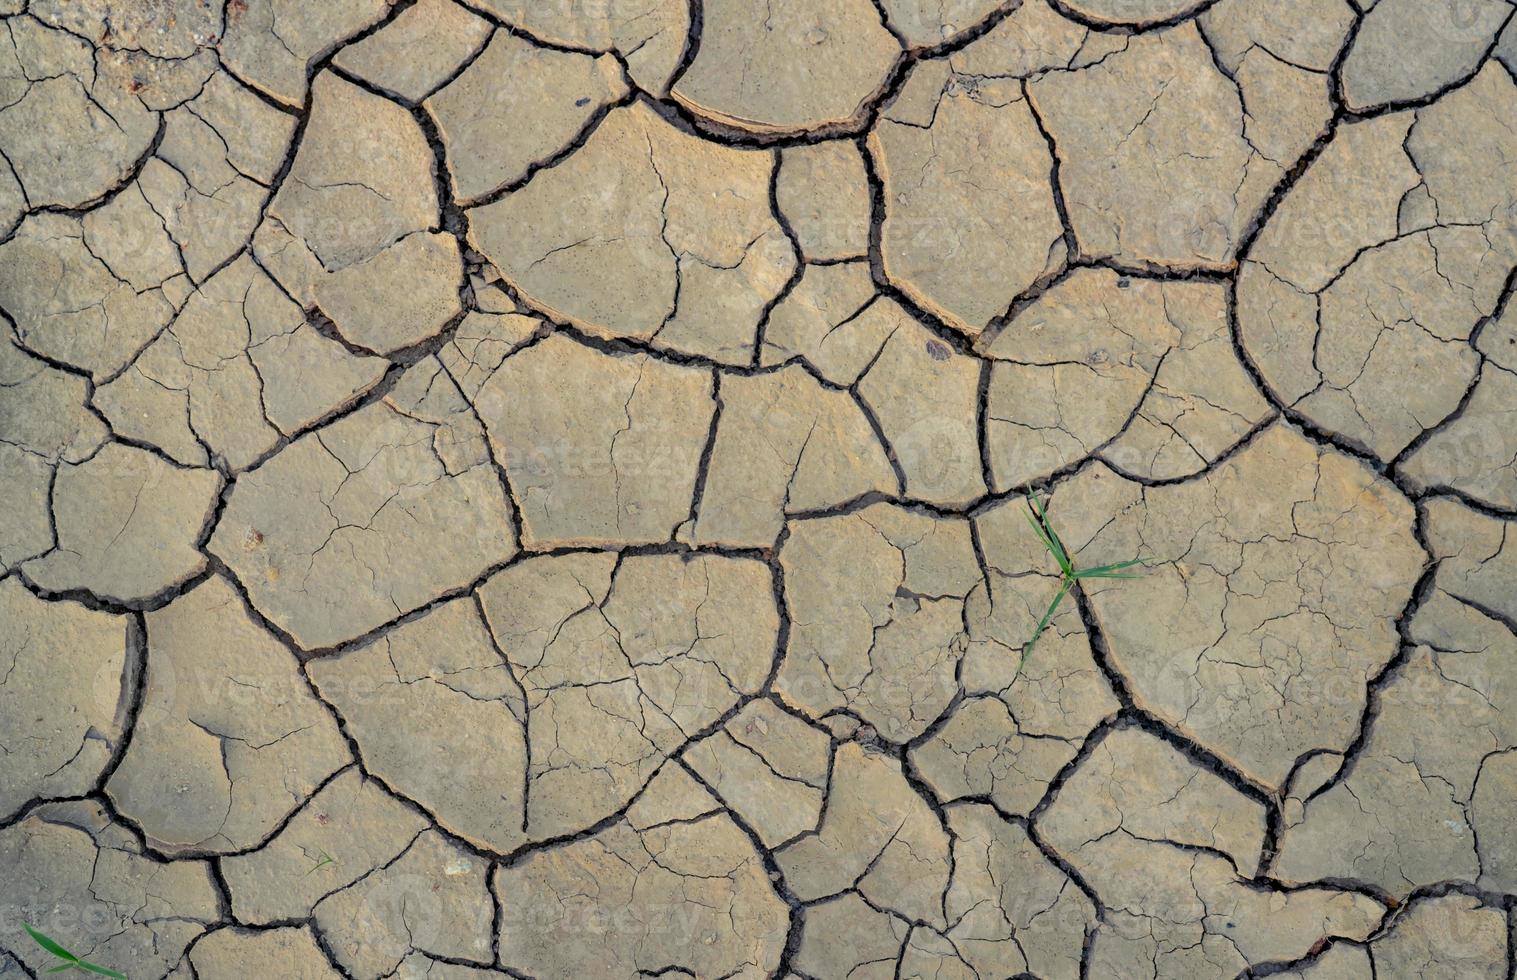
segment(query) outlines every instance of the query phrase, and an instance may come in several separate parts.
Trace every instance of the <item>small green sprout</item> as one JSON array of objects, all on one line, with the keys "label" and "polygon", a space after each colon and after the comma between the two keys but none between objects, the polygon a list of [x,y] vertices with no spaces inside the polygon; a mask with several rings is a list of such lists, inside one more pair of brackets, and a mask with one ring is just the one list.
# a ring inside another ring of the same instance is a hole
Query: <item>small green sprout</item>
[{"label": "small green sprout", "polygon": [[319,851],[319,858],[315,860],[315,864],[304,875],[308,876],[328,865],[333,865],[337,862],[324,850]]},{"label": "small green sprout", "polygon": [[48,969],[46,973],[57,973],[77,969],[84,972],[122,980],[127,980],[127,975],[82,959],[63,947],[50,937],[28,924],[22,923],[25,929],[35,942],[62,962]]},{"label": "small green sprout", "polygon": [[1133,579],[1141,576],[1123,571],[1142,564],[1141,558],[1084,569],[1077,568],[1050,521],[1041,498],[1035,493],[1027,497],[1028,511],[1026,517],[1030,525],[1048,552],[1053,556],[1059,567],[1062,581],[1058,592],[1037,626],[1025,647],[1018,668],[1019,672],[1040,636],[1047,627],[1065,597],[1078,581],[1085,579]]}]

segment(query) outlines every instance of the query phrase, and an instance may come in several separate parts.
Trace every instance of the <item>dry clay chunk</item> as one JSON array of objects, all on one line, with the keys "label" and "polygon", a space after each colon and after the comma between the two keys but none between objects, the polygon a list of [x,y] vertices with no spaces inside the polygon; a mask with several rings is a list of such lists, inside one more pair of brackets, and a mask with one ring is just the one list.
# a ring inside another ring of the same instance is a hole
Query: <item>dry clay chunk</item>
[{"label": "dry clay chunk", "polygon": [[786,577],[786,602],[793,620],[786,655],[775,685],[779,696],[815,718],[846,707],[893,742],[904,742],[922,733],[945,710],[958,688],[955,671],[967,648],[964,611],[966,597],[982,583],[967,521],[935,518],[878,503],[856,513],[793,522],[779,558]]},{"label": "dry clay chunk", "polygon": [[428,358],[406,371],[385,398],[300,439],[238,481],[209,545],[245,585],[254,605],[308,650],[327,648],[359,636],[472,581],[516,552],[510,507],[475,414],[435,359]]},{"label": "dry clay chunk", "polygon": [[24,561],[47,552],[53,545],[50,487],[56,465],[63,461],[76,462],[91,455],[107,435],[105,424],[86,407],[88,392],[86,380],[53,367],[25,352],[6,334],[0,330],[0,432],[0,495],[7,503],[6,521],[0,523],[0,573],[7,572]]},{"label": "dry clay chunk", "polygon": [[671,970],[675,975],[756,979],[775,974],[789,927],[789,910],[776,893],[752,842],[682,769],[664,770],[628,813],[594,835],[534,853],[496,871],[495,893],[512,898],[505,903],[499,934],[499,959],[530,975],[560,977],[632,977]]},{"label": "dry clay chunk", "polygon": [[455,196],[466,204],[517,181],[573,143],[579,133],[609,105],[628,91],[615,60],[608,56],[593,58],[583,54],[546,49],[503,30],[496,33],[482,54],[460,76],[427,100],[426,108],[435,116],[446,151]]},{"label": "dry clay chunk", "polygon": [[328,962],[308,928],[284,927],[270,930],[256,931],[225,928],[212,933],[196,945],[189,957],[195,976],[204,980],[231,980],[251,976],[277,976],[285,980],[337,980],[340,976]]},{"label": "dry clay chunk", "polygon": [[295,115],[275,109],[223,71],[209,78],[199,96],[165,114],[164,137],[141,173],[140,190],[183,256],[184,269],[194,281],[201,282],[243,249],[257,224],[298,122]]},{"label": "dry clay chunk", "polygon": [[0,675],[0,795],[0,819],[7,819],[31,799],[79,795],[89,791],[121,740],[126,716],[125,696],[141,666],[127,648],[127,620],[68,602],[51,603],[35,598],[13,578],[0,583],[0,663],[7,667]]},{"label": "dry clay chunk", "polygon": [[314,81],[309,122],[295,161],[253,244],[263,264],[300,303],[322,307],[348,342],[379,353],[390,353],[435,335],[462,309],[459,291],[464,273],[455,237],[435,231],[440,222],[434,172],[436,161],[418,124],[405,109],[325,71]]},{"label": "dry clay chunk", "polygon": [[0,947],[25,965],[29,976],[39,976],[59,962],[23,931],[23,921],[50,936],[78,956],[134,977],[164,977],[173,969],[187,947],[223,916],[210,864],[199,860],[167,863],[144,856],[135,837],[125,827],[111,823],[100,805],[86,801],[43,805],[0,833],[0,868],[5,868],[5,902],[13,912],[0,922]]},{"label": "dry clay chunk", "polygon": [[1352,111],[1422,99],[1472,74],[1481,64],[1498,33],[1512,16],[1513,6],[1506,0],[1381,0],[1366,13],[1340,71],[1345,104]]},{"label": "dry clay chunk", "polygon": [[58,542],[55,550],[22,566],[24,574],[41,588],[56,592],[85,591],[121,603],[146,601],[188,580],[204,569],[207,559],[196,548],[215,507],[221,480],[214,471],[181,469],[146,451],[111,442],[84,463],[60,465],[52,497]]},{"label": "dry clay chunk", "polygon": [[715,408],[710,373],[696,368],[671,364],[644,354],[616,355],[600,352],[557,333],[511,357],[485,383],[474,400],[499,460],[506,470],[522,514],[524,545],[535,550],[567,545],[615,545],[667,541],[690,515],[697,469]]},{"label": "dry clay chunk", "polygon": [[[106,248],[105,241],[87,242],[84,221],[63,214],[43,213],[28,217],[9,240],[0,245],[0,305],[14,324],[16,341],[25,349],[89,372],[99,382],[116,375],[172,319],[189,290],[186,278],[181,277],[132,282],[118,278],[97,252]],[[150,240],[118,240],[114,247],[138,252],[138,267]],[[124,206],[130,199],[126,191],[116,199]],[[137,194],[142,211],[151,214],[145,201]],[[102,208],[91,215],[97,217],[109,213]]]},{"label": "dry clay chunk", "polygon": [[736,547],[772,547],[790,513],[827,509],[872,492],[888,495],[898,490],[895,474],[863,411],[846,393],[824,388],[800,367],[787,367],[771,374],[722,377],[720,395],[722,411],[692,537],[698,544],[713,543]]},{"label": "dry clay chunk", "polygon": [[[526,708],[521,689],[481,622],[472,599],[452,601],[358,649],[334,658],[311,661],[307,669],[320,695],[336,707],[363,755],[367,770],[396,791],[418,802],[447,830],[483,847],[505,854],[524,841],[526,753],[524,725]],[[429,719],[423,730],[395,724],[397,716]]]},{"label": "dry clay chunk", "polygon": [[471,241],[535,309],[600,335],[651,341],[657,346],[735,364],[751,363],[757,325],[770,302],[782,291],[796,264],[794,252],[770,209],[769,185],[776,158],[773,153],[724,147],[682,132],[641,102],[612,111],[577,152],[557,166],[538,172],[525,186],[469,213]]},{"label": "dry clay chunk", "polygon": [[430,829],[423,832],[400,857],[356,883],[323,899],[315,908],[315,921],[333,952],[333,958],[349,975],[374,980],[395,976],[408,952],[415,950],[453,959],[483,963],[493,961],[491,939],[494,909],[487,885],[490,865]]},{"label": "dry clay chunk", "polygon": [[[888,106],[868,141],[884,184],[885,210],[881,247],[885,273],[910,297],[962,332],[974,337],[1045,273],[1057,269],[1065,259],[1064,231],[1054,204],[1050,150],[1018,82],[989,80],[974,89],[953,83],[947,59],[918,63],[895,102]],[[982,187],[996,187],[994,195],[980,193]]]},{"label": "dry clay chunk", "polygon": [[914,47],[938,44],[979,25],[1002,5],[996,0],[883,0],[882,4],[891,25]]},{"label": "dry clay chunk", "polygon": [[65,29],[54,29],[33,17],[12,17],[0,22],[0,131],[0,150],[9,166],[4,168],[6,190],[0,193],[2,223],[8,228],[21,208],[82,207],[98,201],[129,178],[155,138],[160,118],[143,102],[156,94],[143,86],[123,57],[109,51],[98,54],[87,41]]},{"label": "dry clay chunk", "polygon": [[230,70],[275,99],[299,109],[307,97],[307,78],[310,67],[348,38],[379,22],[389,9],[389,0],[347,0],[341,3],[309,3],[296,0],[242,0],[227,5],[224,36],[219,47],[221,55]]},{"label": "dry clay chunk", "polygon": [[794,894],[804,901],[822,898],[852,887],[877,906],[911,919],[944,926],[942,899],[950,873],[949,840],[937,817],[906,780],[898,764],[891,757],[866,752],[859,744],[850,741],[837,748],[827,809],[819,829],[776,851],[776,860]]},{"label": "dry clay chunk", "polygon": [[995,361],[988,394],[987,436],[992,474],[998,490],[1024,485],[1096,453],[1120,470],[1145,478],[1174,479],[1196,473],[1229,449],[1267,415],[1269,405],[1257,391],[1233,351],[1226,316],[1226,294],[1222,285],[1170,282],[1124,277],[1106,269],[1078,269],[1012,318],[985,349]]},{"label": "dry clay chunk", "polygon": [[247,256],[222,269],[188,300],[178,317],[136,359],[128,370],[97,390],[94,402],[118,434],[152,443],[185,465],[206,466],[220,460],[235,471],[247,468],[276,446],[281,438],[339,408],[383,377],[387,364],[379,359],[354,356],[308,324],[303,311]]},{"label": "dry clay chunk", "polygon": [[641,89],[659,98],[668,94],[668,84],[681,60],[688,34],[690,7],[687,0],[571,0],[547,4],[541,0],[480,0],[479,6],[495,13],[509,24],[547,42],[575,49],[607,53],[615,51],[627,61],[628,73]]},{"label": "dry clay chunk", "polygon": [[332,773],[351,761],[342,737],[326,708],[311,695],[290,652],[249,617],[240,599],[221,577],[213,577],[146,618],[150,669],[130,748],[106,788],[119,810],[139,826],[157,849],[165,851],[230,851],[256,847]]},{"label": "dry clay chunk", "polygon": [[743,0],[705,0],[700,48],[689,69],[673,88],[672,95],[690,109],[731,126],[766,133],[794,133],[852,121],[883,85],[900,52],[899,45],[881,22],[881,12],[867,0],[778,0],[762,5]]},{"label": "dry clay chunk", "polygon": [[420,0],[378,31],[358,42],[344,46],[332,62],[345,71],[414,103],[422,101],[452,76],[456,69],[478,52],[492,34],[490,22],[451,0]]},{"label": "dry clay chunk", "polygon": [[[1238,86],[1220,71],[1194,22],[1173,29],[1131,37],[1125,49],[1080,70],[1050,73],[1028,84],[1029,95],[1060,153],[1059,178],[1073,231],[1083,253],[1133,264],[1230,270],[1243,233],[1283,173],[1283,164],[1262,155],[1244,125],[1244,110]],[[1273,114],[1303,110],[1288,103],[1262,100],[1273,112],[1251,103],[1249,107],[1273,124]],[[1299,149],[1314,136],[1318,121]]]},{"label": "dry clay chunk", "polygon": [[538,558],[503,571],[481,587],[480,598],[490,629],[524,690],[530,759],[526,833],[535,840],[577,833],[616,812],[637,794],[666,759],[764,684],[772,667],[779,625],[771,572],[758,561],[703,555],[686,560],[680,555],[633,556],[618,563],[615,555],[601,553]]},{"label": "dry clay chunk", "polygon": [[304,805],[265,846],[255,851],[223,858],[220,863],[236,921],[259,925],[308,917],[317,901],[385,867],[407,850],[428,827],[426,819],[353,768],[342,772]]},{"label": "dry clay chunk", "polygon": [[1503,68],[1491,64],[1469,83],[1426,108],[1343,125],[1290,191],[1265,226],[1240,273],[1237,305],[1241,341],[1278,397],[1314,423],[1388,461],[1456,410],[1479,371],[1479,355],[1468,342],[1477,325],[1496,311],[1509,273],[1517,263],[1517,196],[1510,161],[1517,158],[1517,134],[1484,121],[1508,115],[1517,104],[1517,87]]},{"label": "dry clay chunk", "polygon": [[1369,678],[1378,674],[1400,646],[1395,626],[1426,559],[1412,534],[1414,513],[1405,498],[1353,458],[1320,449],[1283,424],[1275,424],[1224,464],[1192,482],[1143,489],[1099,467],[1088,468],[1058,491],[1055,509],[1065,544],[1087,567],[1141,556],[1149,566],[1138,580],[1089,586],[1092,605],[1110,645],[1112,664],[1128,680],[1135,702],[1218,754],[1267,787],[1282,787],[1297,759],[1311,750],[1343,751],[1358,735]]},{"label": "dry clay chunk", "polygon": [[1098,928],[1091,956],[1091,975],[1119,977],[1145,975],[1172,978],[1236,975],[1254,965],[1300,959],[1331,938],[1363,940],[1379,925],[1385,909],[1368,896],[1334,889],[1307,889],[1279,894],[1238,881],[1255,874],[1265,838],[1264,808],[1153,736],[1135,729],[1120,729],[1107,736],[1061,789],[1038,823],[1041,838],[1075,869],[1107,906],[1107,920]]}]

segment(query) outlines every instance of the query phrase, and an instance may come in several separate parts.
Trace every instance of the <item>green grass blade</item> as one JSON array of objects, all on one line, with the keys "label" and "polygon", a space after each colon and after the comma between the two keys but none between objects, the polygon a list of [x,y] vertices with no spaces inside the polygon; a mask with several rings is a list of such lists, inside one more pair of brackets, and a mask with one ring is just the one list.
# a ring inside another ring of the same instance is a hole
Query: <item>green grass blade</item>
[{"label": "green grass blade", "polygon": [[1102,574],[1113,571],[1116,571],[1144,564],[1142,559],[1134,559],[1130,560],[1104,565],[1082,570],[1077,574],[1089,576],[1088,575]]},{"label": "green grass blade", "polygon": [[1067,578],[1035,629],[1033,635],[1024,648],[1021,663],[1019,663],[1019,672],[1040,636],[1044,632],[1071,586],[1071,582]]},{"label": "green grass blade", "polygon": [[72,964],[79,962],[79,958],[64,948],[48,936],[28,924],[23,923],[25,930],[44,950]]},{"label": "green grass blade", "polygon": [[76,962],[64,962],[45,971],[47,973],[59,973],[75,969],[80,964]]},{"label": "green grass blade", "polygon": [[77,965],[82,970],[102,976],[113,978],[116,980],[128,980],[125,974],[109,969],[87,961],[80,961]]},{"label": "green grass blade", "polygon": [[1066,576],[1074,573],[1073,565],[1056,531],[1048,519],[1045,507],[1037,494],[1028,498],[1037,515],[1036,527],[1047,548],[1053,555]]}]

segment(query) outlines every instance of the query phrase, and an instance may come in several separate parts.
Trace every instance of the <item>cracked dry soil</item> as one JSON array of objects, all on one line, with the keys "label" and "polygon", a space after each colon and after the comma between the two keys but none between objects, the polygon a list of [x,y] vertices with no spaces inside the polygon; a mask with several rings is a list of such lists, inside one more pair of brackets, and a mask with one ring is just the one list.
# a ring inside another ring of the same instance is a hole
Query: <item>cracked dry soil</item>
[{"label": "cracked dry soil", "polygon": [[[1511,979],[1517,930],[1517,284],[1517,7],[1496,0],[0,0],[0,977],[38,977],[55,964],[22,923],[135,980],[596,978]],[[1143,577],[1077,588],[1019,674],[1016,665],[1060,579],[1021,514],[1027,491],[1040,490],[1082,566],[1145,557]]]}]

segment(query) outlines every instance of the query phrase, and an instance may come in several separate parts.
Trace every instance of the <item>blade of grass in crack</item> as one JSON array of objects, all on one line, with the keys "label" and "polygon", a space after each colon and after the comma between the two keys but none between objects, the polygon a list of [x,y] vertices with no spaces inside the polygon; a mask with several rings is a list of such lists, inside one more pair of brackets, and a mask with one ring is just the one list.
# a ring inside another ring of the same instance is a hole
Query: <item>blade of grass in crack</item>
[{"label": "blade of grass in crack", "polygon": [[1119,570],[1141,564],[1141,561],[1131,561],[1089,569],[1075,571],[1072,577],[1080,580],[1093,578],[1106,579],[1137,579],[1143,577],[1141,574],[1125,573]]},{"label": "blade of grass in crack", "polygon": [[82,970],[102,976],[113,978],[116,980],[128,980],[125,974],[98,965],[87,961],[79,961],[76,965]]},{"label": "blade of grass in crack", "polygon": [[36,929],[28,924],[23,923],[24,928],[34,941],[50,954],[67,961],[70,965],[80,963],[79,958],[64,948],[50,937]]},{"label": "blade of grass in crack", "polygon": [[1072,562],[1057,533],[1048,519],[1046,510],[1039,496],[1035,494],[1030,498],[1038,518],[1037,523],[1046,534],[1044,538],[1045,544],[1053,554],[1061,569],[1067,575],[1072,574],[1074,570]]},{"label": "blade of grass in crack", "polygon": [[1059,591],[1038,624],[1031,638],[1024,647],[1022,656],[1018,669],[1018,674],[1042,633],[1046,629],[1055,613],[1072,586],[1071,579],[1065,578],[1062,583]]}]

